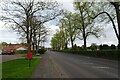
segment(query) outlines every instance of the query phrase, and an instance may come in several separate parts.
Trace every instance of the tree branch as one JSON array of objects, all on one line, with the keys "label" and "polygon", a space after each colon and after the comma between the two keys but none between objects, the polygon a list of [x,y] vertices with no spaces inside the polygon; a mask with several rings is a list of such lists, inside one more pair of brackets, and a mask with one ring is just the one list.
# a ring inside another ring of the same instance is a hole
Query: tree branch
[{"label": "tree branch", "polygon": [[119,40],[119,34],[118,36],[117,30],[115,26],[115,24],[112,18],[109,14],[110,13],[108,13],[104,11],[105,12],[101,12],[98,14],[93,18],[91,19],[94,19],[100,15],[102,14],[106,14],[109,18],[111,21],[116,35]]}]

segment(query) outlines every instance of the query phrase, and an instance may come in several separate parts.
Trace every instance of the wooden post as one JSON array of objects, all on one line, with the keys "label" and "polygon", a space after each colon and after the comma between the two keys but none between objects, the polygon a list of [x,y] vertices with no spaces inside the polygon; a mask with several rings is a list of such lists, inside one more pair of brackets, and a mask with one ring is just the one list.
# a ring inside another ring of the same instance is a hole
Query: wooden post
[{"label": "wooden post", "polygon": [[29,67],[31,67],[31,60],[29,60]]}]

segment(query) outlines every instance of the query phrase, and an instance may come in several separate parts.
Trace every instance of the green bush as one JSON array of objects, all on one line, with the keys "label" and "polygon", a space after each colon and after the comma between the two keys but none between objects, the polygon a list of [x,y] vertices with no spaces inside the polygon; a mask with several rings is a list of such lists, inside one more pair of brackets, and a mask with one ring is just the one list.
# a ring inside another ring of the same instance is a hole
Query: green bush
[{"label": "green bush", "polygon": [[115,50],[116,48],[116,46],[112,44],[111,47],[112,50]]},{"label": "green bush", "polygon": [[15,50],[15,52],[14,50],[15,54],[27,54],[29,52],[26,50]]},{"label": "green bush", "polygon": [[43,54],[46,52],[45,48],[42,48],[38,50],[38,53]]},{"label": "green bush", "polygon": [[118,43],[117,48],[118,49],[120,50],[120,45]]},{"label": "green bush", "polygon": [[92,50],[97,50],[97,45],[94,43],[92,43],[90,47],[88,48]]}]

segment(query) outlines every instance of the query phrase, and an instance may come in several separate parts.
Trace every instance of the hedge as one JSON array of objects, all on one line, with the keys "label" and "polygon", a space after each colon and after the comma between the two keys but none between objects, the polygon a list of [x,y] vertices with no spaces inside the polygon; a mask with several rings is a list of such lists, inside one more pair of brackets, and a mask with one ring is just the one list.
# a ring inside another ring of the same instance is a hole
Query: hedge
[{"label": "hedge", "polygon": [[46,52],[45,48],[42,48],[38,50],[38,53],[43,54]]},{"label": "hedge", "polygon": [[88,56],[96,57],[103,58],[116,60],[120,60],[120,50],[106,50],[92,51],[87,51],[83,50],[83,51],[69,50],[63,50],[58,52],[63,52],[68,53],[81,55]]},{"label": "hedge", "polygon": [[[15,54],[27,54],[28,52],[28,50],[14,50]],[[31,50],[32,53],[35,53],[35,49],[34,51],[32,50]]]},{"label": "hedge", "polygon": [[14,50],[15,54],[27,54],[28,52],[28,50],[15,50],[15,52]]}]

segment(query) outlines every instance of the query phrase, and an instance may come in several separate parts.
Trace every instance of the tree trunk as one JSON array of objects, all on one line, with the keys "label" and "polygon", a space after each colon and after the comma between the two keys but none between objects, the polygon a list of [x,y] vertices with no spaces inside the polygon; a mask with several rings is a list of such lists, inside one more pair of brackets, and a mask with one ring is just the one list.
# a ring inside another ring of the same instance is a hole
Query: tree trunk
[{"label": "tree trunk", "polygon": [[32,43],[33,49],[33,54],[35,54],[35,45],[36,44]]},{"label": "tree trunk", "polygon": [[81,7],[79,5],[79,10],[81,15],[82,23],[83,30],[83,34],[84,46],[85,51],[86,49],[86,38],[85,29],[85,25],[83,17],[83,12],[81,11]]},{"label": "tree trunk", "polygon": [[36,53],[38,53],[38,47],[36,43]]},{"label": "tree trunk", "polygon": [[84,48],[86,51],[86,37],[84,37]]},{"label": "tree trunk", "polygon": [[26,39],[27,37],[27,42],[28,52],[32,51],[31,50],[31,45],[30,38],[29,34],[30,36],[29,27],[29,17],[28,13],[26,13],[27,15],[26,14],[27,18],[26,20],[27,22],[26,26],[27,30],[27,35]]},{"label": "tree trunk", "polygon": [[86,49],[86,37],[84,25],[83,26],[83,34],[84,46],[85,51]]},{"label": "tree trunk", "polygon": [[38,53],[39,47],[39,42],[40,44],[39,40],[36,46],[36,53]]},{"label": "tree trunk", "polygon": [[67,46],[67,40],[65,43],[65,49],[69,48]]},{"label": "tree trunk", "polygon": [[31,50],[31,43],[29,42],[27,42],[28,46],[28,52],[32,51]]},{"label": "tree trunk", "polygon": [[83,25],[83,34],[84,46],[85,51],[86,49],[86,37],[84,24]]},{"label": "tree trunk", "polygon": [[117,48],[120,48],[120,13],[119,6],[116,2],[115,6],[117,19],[118,27],[118,32],[119,36],[118,41],[118,45],[119,47]]},{"label": "tree trunk", "polygon": [[29,37],[29,34],[27,32],[27,42],[28,52],[32,51],[31,50],[31,45]]},{"label": "tree trunk", "polygon": [[74,46],[72,38],[71,37],[71,40],[72,50]]}]

